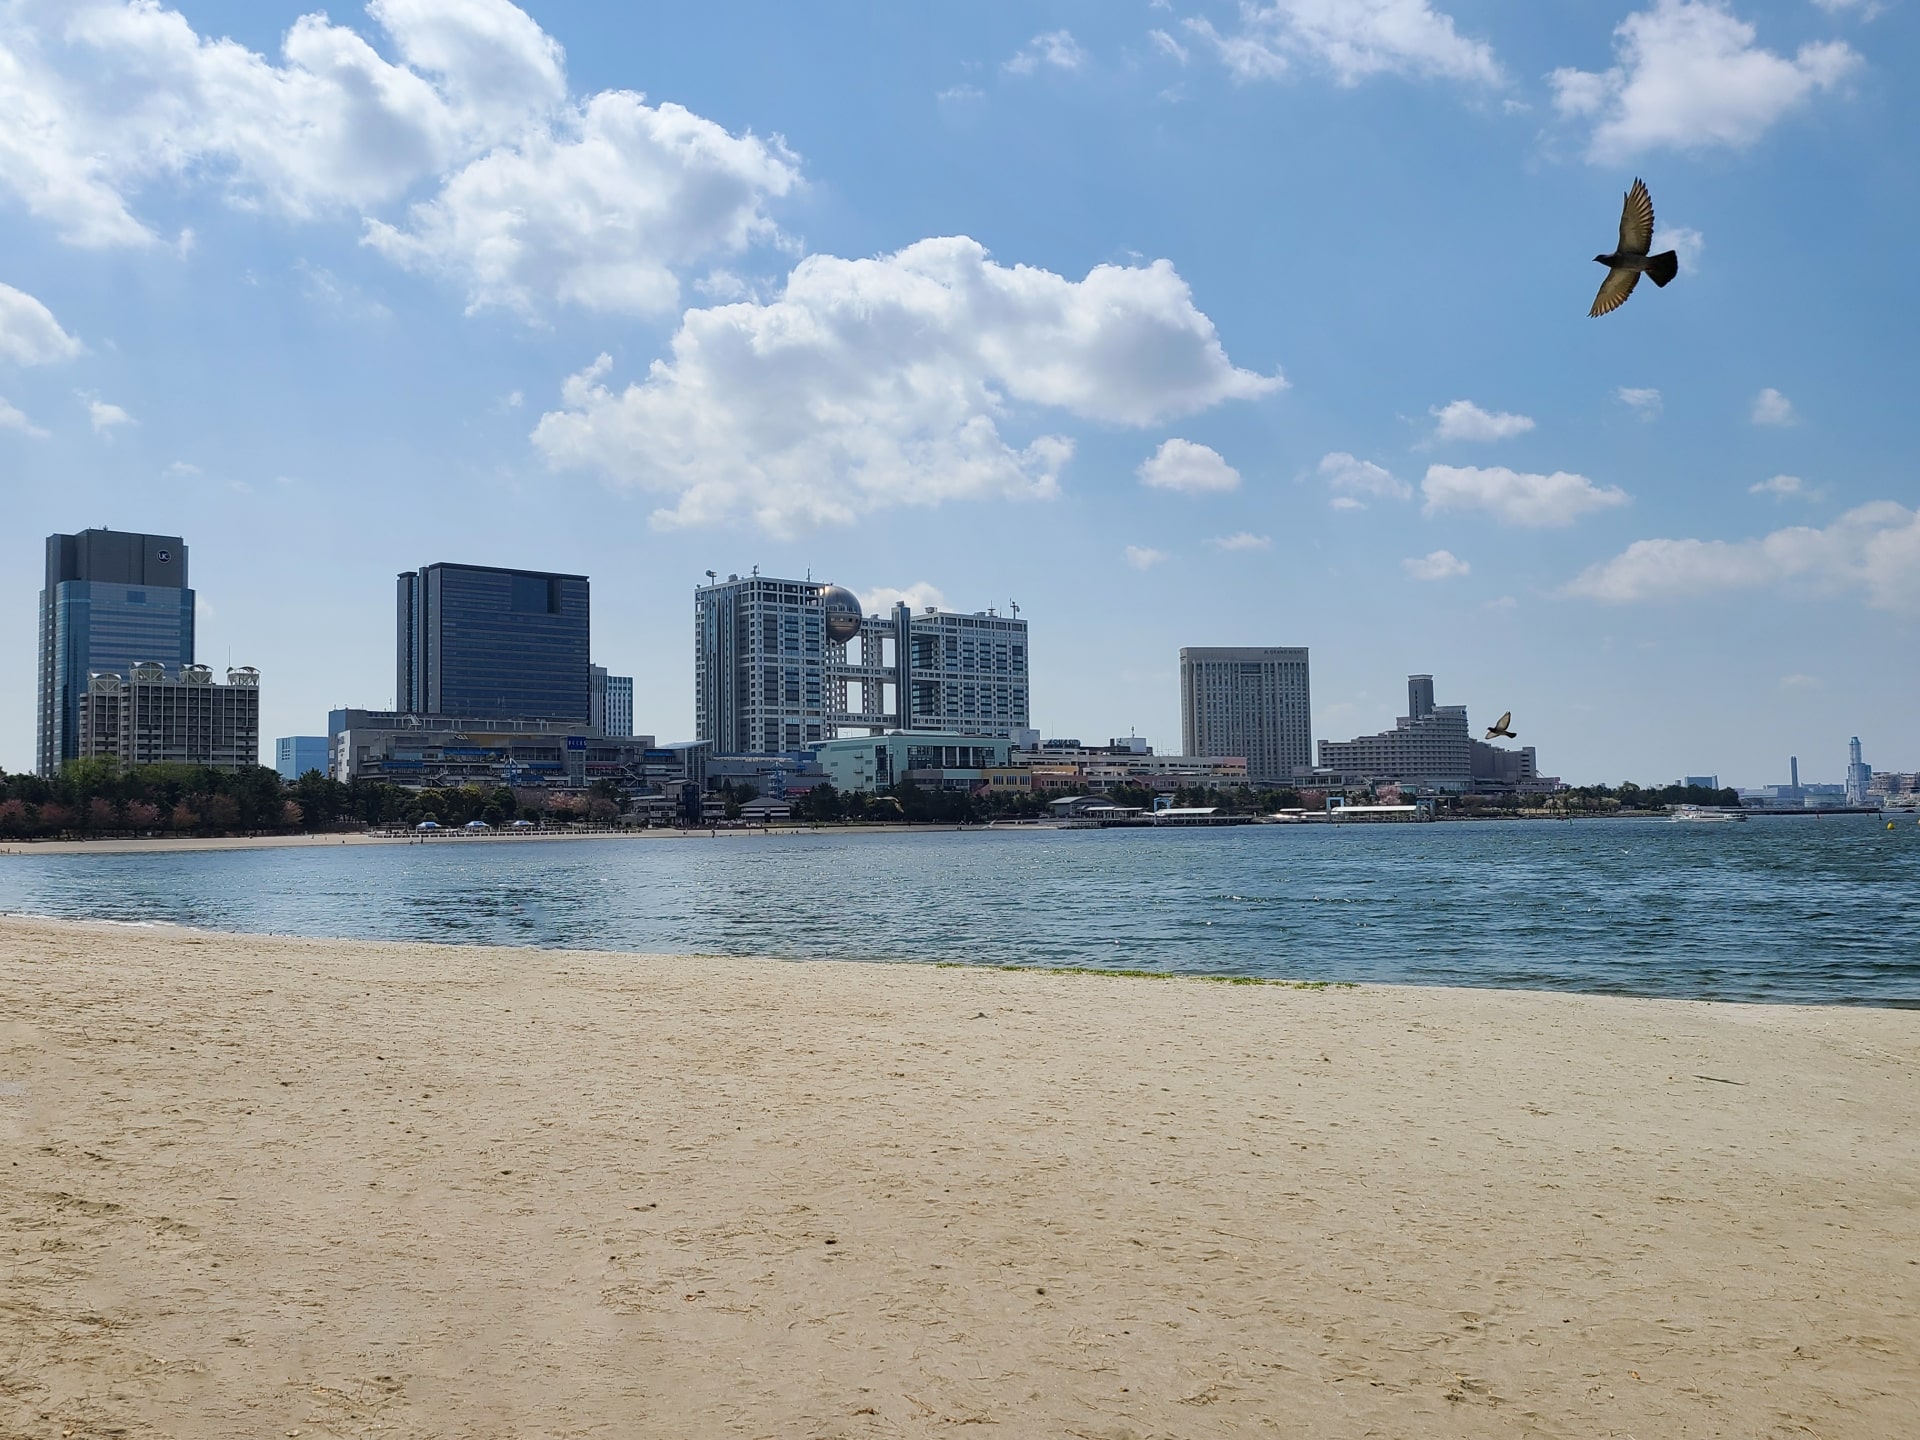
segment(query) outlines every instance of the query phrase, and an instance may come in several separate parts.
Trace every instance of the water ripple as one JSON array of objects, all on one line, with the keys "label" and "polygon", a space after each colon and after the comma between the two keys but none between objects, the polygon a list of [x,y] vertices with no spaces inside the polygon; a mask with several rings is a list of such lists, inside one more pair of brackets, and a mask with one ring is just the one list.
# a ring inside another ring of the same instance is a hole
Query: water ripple
[{"label": "water ripple", "polygon": [[1854,816],[1690,828],[1649,821],[1355,827],[1268,827],[1186,832],[934,832],[907,836],[834,834],[522,844],[446,841],[420,846],[0,859],[0,910],[272,933],[564,948],[1153,969],[1175,973],[1494,986],[1729,999],[1920,1006],[1920,836]]}]

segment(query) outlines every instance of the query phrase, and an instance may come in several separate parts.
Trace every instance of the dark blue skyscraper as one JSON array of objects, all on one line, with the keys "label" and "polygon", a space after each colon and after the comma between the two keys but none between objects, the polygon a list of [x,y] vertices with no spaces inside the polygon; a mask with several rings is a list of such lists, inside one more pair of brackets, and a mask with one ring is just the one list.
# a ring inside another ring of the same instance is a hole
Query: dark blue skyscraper
[{"label": "dark blue skyscraper", "polygon": [[45,583],[40,602],[39,684],[37,769],[50,776],[79,753],[79,703],[93,671],[127,674],[136,662],[156,662],[173,671],[194,662],[194,593],[188,586],[188,550],[182,538],[88,529],[77,534],[47,537]]},{"label": "dark blue skyscraper", "polygon": [[399,575],[397,589],[396,710],[463,718],[558,720],[586,725],[590,712],[590,603],[587,577],[440,563]]}]

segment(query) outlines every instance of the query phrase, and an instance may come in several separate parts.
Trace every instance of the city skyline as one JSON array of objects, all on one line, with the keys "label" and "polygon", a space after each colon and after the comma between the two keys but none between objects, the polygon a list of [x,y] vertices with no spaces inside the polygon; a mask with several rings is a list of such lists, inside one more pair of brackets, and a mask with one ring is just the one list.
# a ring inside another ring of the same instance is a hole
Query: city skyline
[{"label": "city skyline", "polygon": [[[391,704],[392,577],[428,553],[595,578],[594,662],[636,679],[636,727],[672,738],[696,733],[684,595],[704,569],[865,578],[867,603],[1020,604],[1033,633],[1032,722],[1047,735],[1140,733],[1178,749],[1181,646],[1310,647],[1315,739],[1384,732],[1403,706],[1397,676],[1437,672],[1476,717],[1507,711],[1572,783],[1715,773],[1732,785],[1778,784],[1789,753],[1820,783],[1842,779],[1849,736],[1886,769],[1911,769],[1916,681],[1901,664],[1920,603],[1920,536],[1899,317],[1920,300],[1905,253],[1920,201],[1887,176],[1920,126],[1920,98],[1897,82],[1920,55],[1910,8],[1673,0],[1581,4],[1523,17],[1422,0],[1405,30],[1343,36],[1288,20],[1288,6],[1048,4],[990,13],[590,13],[584,6],[480,4],[499,24],[439,51],[411,7],[342,7],[303,25],[419,108],[313,129],[350,91],[287,37],[310,3],[14,6],[0,42],[48,124],[0,166],[0,480],[20,552],[0,572],[0,614],[34,613],[38,537],[103,524],[193,540],[199,658],[261,667],[264,734],[313,734],[330,707]],[[1591,255],[1635,173],[1648,179],[1682,273],[1657,299],[1589,322]],[[1819,284],[1776,284],[1806,212],[1834,216]],[[0,765],[33,768],[34,698],[0,691]],[[578,180],[586,229],[511,225]],[[1442,265],[1431,237],[1474,233],[1499,256],[1483,268]],[[32,620],[0,624],[0,664],[32,673]],[[771,336],[836,336],[786,368],[758,363]],[[369,152],[353,136],[378,131],[409,143]],[[55,19],[85,9],[83,40]]]},{"label": "city skyline", "polygon": [[[547,612],[548,606],[557,614],[562,583],[575,587],[565,593],[574,594],[577,591],[577,603],[583,609],[579,633],[571,638],[569,653],[576,642],[581,655],[586,655],[590,638],[584,615],[588,587],[592,577],[538,572],[501,565],[500,567],[467,566],[455,562],[436,562],[416,572],[405,572],[398,577],[398,610],[396,618],[395,684],[403,689],[412,686],[416,689],[423,687],[424,681],[418,678],[408,679],[411,671],[417,676],[423,669],[413,652],[420,646],[415,636],[422,622],[417,617],[425,593],[424,577],[429,572],[449,571],[473,574],[475,579],[496,576],[502,584],[537,579],[548,586],[542,606],[529,608]],[[134,562],[121,559],[118,551],[111,551],[112,563],[124,568],[129,563],[137,563],[137,551],[154,549],[155,546],[173,547],[154,552],[170,558],[177,553],[181,575],[184,579],[187,547],[179,537],[116,532],[109,529],[84,532],[79,536],[54,535],[47,538],[48,576],[54,576],[57,557],[69,557],[59,562],[72,569],[71,557],[77,539],[84,543],[90,537],[106,537],[109,543],[119,541],[122,549],[130,546],[129,554],[135,556]],[[604,728],[605,720],[611,714],[619,714],[625,727],[617,732],[607,729],[604,733],[631,734],[634,722],[634,683],[631,677],[609,676],[606,667],[590,664],[586,667],[590,685],[589,716],[593,729]],[[1298,664],[1302,691],[1309,688],[1305,681],[1308,647],[1182,647],[1180,657],[1184,669],[1190,651],[1197,663],[1203,658],[1223,662],[1238,658],[1287,657],[1288,663]],[[827,581],[784,582],[774,577],[729,575],[721,588],[756,584],[803,589],[809,596],[837,589]],[[1180,699],[1182,722],[1179,748],[1184,753],[1210,753],[1194,745],[1194,718],[1190,713],[1191,703],[1184,695],[1189,682],[1182,682],[1183,697]],[[1849,739],[1848,764],[1842,769],[1850,792],[1857,784],[1863,792],[1864,778],[1856,781],[1855,769],[1863,769],[1870,774],[1871,767],[1861,767],[1858,757],[1861,748],[1858,736]],[[910,610],[909,598],[932,598],[924,592],[912,597],[910,593],[885,590],[870,592],[871,599],[888,601],[896,615],[903,608]],[[874,605],[862,603],[860,613],[866,619],[865,629],[871,631],[876,621],[889,620],[885,633],[891,635],[893,618],[885,615]],[[288,732],[276,737],[270,727],[260,724],[258,731],[262,745],[271,739],[276,746],[283,746],[292,740],[306,738],[302,732]],[[928,617],[937,617],[948,624],[967,618],[969,613],[934,606],[921,607]],[[1309,730],[1307,737],[1317,747],[1324,747],[1330,740],[1342,748],[1347,748],[1347,743],[1336,739],[1334,735]],[[1424,681],[1428,708],[1432,707],[1431,677],[1427,675],[1409,676],[1410,687],[1415,681]],[[608,709],[606,685],[621,687],[616,705],[624,708]],[[696,586],[696,600],[705,592],[715,590],[716,582],[712,575],[707,576],[705,586]],[[992,621],[1004,629],[1019,626],[1019,634],[1024,639],[1024,621]],[[1799,787],[1798,756],[1790,757],[1793,774],[1789,785]],[[1761,788],[1767,785],[1778,785],[1777,781],[1741,781],[1742,788]],[[1029,674],[1023,669],[1019,676],[1020,695],[1024,698]],[[47,631],[49,610],[42,604],[41,630],[44,635]],[[800,748],[816,741],[821,737],[802,734],[798,742]],[[367,701],[347,702],[349,708],[374,709]],[[503,590],[499,607],[504,611],[517,607],[508,604],[507,592]],[[832,709],[823,702],[815,706],[816,715],[827,715]],[[1035,726],[1044,739],[1056,738],[1056,732]],[[829,667],[821,667],[818,678],[824,689]],[[698,689],[698,646],[695,654],[694,688]],[[45,686],[46,655],[41,658],[42,688]],[[1417,698],[1409,703],[1417,716],[1421,712]],[[261,762],[271,768],[278,755],[271,760],[263,754]],[[1530,762],[1535,746],[1522,747]],[[481,714],[489,709],[487,706],[472,707],[472,713]],[[1467,707],[1442,707],[1464,715]],[[1666,783],[1664,777],[1648,777],[1653,783]],[[435,708],[421,704],[414,707],[426,712]],[[119,668],[128,669],[133,661],[121,662]],[[1397,725],[1405,726],[1405,716],[1395,721]],[[754,746],[737,753],[755,753]],[[1164,743],[1159,748],[1165,750],[1175,748]],[[1023,730],[1026,728],[1023,722],[1013,728]],[[988,611],[972,612],[979,615],[989,615]],[[395,706],[394,709],[407,710],[407,706]],[[1356,733],[1358,740],[1370,738]],[[338,710],[340,706],[329,707],[329,711]],[[1214,747],[1214,753],[1226,753]],[[39,702],[44,712],[45,700]],[[960,733],[977,733],[963,729]],[[0,763],[0,769],[11,768]],[[92,541],[97,548],[101,541]],[[1273,783],[1285,783],[1276,778]]]}]

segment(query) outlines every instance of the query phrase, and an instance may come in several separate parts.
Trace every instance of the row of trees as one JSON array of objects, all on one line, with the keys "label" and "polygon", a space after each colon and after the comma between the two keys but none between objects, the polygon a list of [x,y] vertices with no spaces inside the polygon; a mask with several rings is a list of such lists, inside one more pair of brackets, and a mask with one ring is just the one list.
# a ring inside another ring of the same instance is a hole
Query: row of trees
[{"label": "row of trees", "polygon": [[258,766],[231,773],[187,765],[159,765],[122,769],[107,759],[71,763],[53,778],[0,773],[0,835],[12,838],[164,832],[190,834],[272,831],[299,827],[303,814],[289,799],[276,772]]},{"label": "row of trees", "polygon": [[1448,808],[1463,814],[1506,814],[1543,809],[1570,815],[1597,815],[1662,811],[1672,806],[1684,804],[1707,806],[1738,807],[1740,802],[1736,789],[1680,785],[1642,787],[1628,780],[1617,787],[1604,785],[1574,787],[1544,796],[1461,796],[1447,802]]},{"label": "row of trees", "polygon": [[619,812],[619,794],[610,782],[598,782],[587,795],[551,795],[541,790],[513,790],[495,785],[416,790],[381,782],[338,783],[313,770],[288,787],[274,770],[258,766],[229,772],[179,764],[122,768],[105,759],[70,763],[54,778],[0,772],[0,837],[17,839],[161,834],[206,835],[413,825],[429,819],[453,829],[476,819],[497,826],[522,818],[537,823],[610,822]]}]

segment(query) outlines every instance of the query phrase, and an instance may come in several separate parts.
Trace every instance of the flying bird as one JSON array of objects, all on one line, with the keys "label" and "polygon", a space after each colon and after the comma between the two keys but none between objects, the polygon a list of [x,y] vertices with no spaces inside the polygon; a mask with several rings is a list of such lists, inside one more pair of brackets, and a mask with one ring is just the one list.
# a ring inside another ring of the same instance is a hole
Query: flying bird
[{"label": "flying bird", "polygon": [[1625,196],[1616,252],[1594,256],[1595,261],[1609,267],[1609,272],[1598,292],[1590,312],[1590,318],[1609,313],[1624,303],[1633,290],[1641,273],[1647,273],[1658,287],[1665,287],[1675,276],[1678,268],[1677,253],[1671,250],[1658,254],[1649,254],[1655,221],[1651,197],[1643,181],[1636,178],[1631,189]]},{"label": "flying bird", "polygon": [[1509,711],[1504,713],[1496,723],[1487,729],[1485,738],[1489,740],[1499,737],[1510,738],[1517,738],[1517,734],[1509,729],[1513,713]]}]

